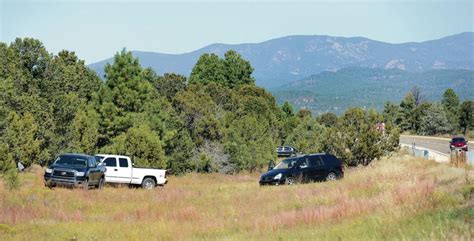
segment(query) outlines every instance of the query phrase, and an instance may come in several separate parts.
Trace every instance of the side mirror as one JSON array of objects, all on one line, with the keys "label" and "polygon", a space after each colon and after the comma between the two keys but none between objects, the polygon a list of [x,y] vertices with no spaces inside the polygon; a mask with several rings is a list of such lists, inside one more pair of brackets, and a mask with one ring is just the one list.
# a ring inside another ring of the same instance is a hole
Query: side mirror
[{"label": "side mirror", "polygon": [[105,166],[105,163],[100,163],[96,166]]}]

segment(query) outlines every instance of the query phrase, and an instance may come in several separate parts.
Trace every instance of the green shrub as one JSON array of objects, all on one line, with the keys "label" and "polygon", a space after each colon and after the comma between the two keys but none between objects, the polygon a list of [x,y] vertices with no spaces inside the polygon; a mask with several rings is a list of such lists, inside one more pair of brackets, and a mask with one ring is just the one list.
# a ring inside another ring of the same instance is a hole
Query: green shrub
[{"label": "green shrub", "polygon": [[8,189],[13,190],[15,190],[19,188],[19,182],[17,170],[13,168],[13,169],[8,170],[4,176],[5,181],[7,185]]}]

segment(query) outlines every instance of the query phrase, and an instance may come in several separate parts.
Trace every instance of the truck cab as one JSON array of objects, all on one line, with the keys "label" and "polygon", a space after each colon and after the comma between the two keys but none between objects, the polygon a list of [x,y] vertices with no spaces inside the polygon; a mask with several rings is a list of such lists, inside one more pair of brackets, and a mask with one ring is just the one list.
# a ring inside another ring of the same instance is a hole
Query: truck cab
[{"label": "truck cab", "polygon": [[94,156],[96,160],[105,165],[106,171],[105,179],[107,183],[125,184],[132,185],[139,185],[147,189],[151,189],[157,186],[163,186],[167,183],[166,174],[166,170],[160,169],[148,168],[144,168],[134,167],[133,163],[130,157],[126,156],[119,155],[103,154],[98,154]]},{"label": "truck cab", "polygon": [[94,186],[101,189],[105,183],[105,167],[101,164],[97,163],[95,158],[88,155],[71,153],[71,154],[60,154],[53,163],[46,168],[44,175],[45,186],[50,187],[54,187],[58,185],[80,187],[87,189],[91,186]]}]

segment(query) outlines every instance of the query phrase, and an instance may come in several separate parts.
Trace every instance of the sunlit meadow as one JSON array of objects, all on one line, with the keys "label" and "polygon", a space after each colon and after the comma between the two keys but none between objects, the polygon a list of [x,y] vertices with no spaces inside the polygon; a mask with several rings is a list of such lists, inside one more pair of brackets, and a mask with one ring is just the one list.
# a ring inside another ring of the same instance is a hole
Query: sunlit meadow
[{"label": "sunlit meadow", "polygon": [[473,206],[473,171],[410,157],[402,153],[376,161],[370,167],[347,169],[344,180],[291,186],[258,187],[259,173],[232,175],[208,174],[190,174],[180,177],[170,177],[166,187],[150,191],[135,188],[119,187],[107,187],[102,190],[89,190],[57,188],[51,190],[43,186],[41,168],[20,175],[21,190],[9,191],[1,182],[0,187],[0,240],[210,240],[420,240],[473,240],[474,215]]}]

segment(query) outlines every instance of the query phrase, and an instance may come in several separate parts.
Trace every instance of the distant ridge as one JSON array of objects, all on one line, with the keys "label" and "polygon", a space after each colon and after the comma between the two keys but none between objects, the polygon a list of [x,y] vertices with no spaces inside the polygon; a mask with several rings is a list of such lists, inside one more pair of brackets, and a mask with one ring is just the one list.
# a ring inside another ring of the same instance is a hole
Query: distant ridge
[{"label": "distant ridge", "polygon": [[439,101],[447,88],[452,88],[459,96],[462,101],[468,99],[474,100],[474,70],[430,70],[423,72],[410,72],[398,69],[365,68],[359,67],[351,67],[338,70],[335,72],[328,71],[319,73],[270,90],[275,95],[277,100],[280,104],[287,100],[298,109],[303,108],[311,110],[315,114],[319,114],[327,112],[331,112],[339,114],[343,113],[347,108],[355,106],[369,108],[374,108],[379,111],[383,110],[385,102],[390,101],[397,103],[401,101],[406,93],[416,86],[420,88],[424,99],[428,101]]},{"label": "distant ridge", "polygon": [[[168,54],[139,51],[132,51],[134,56],[138,57],[142,66],[153,68],[157,73],[174,72],[188,76],[200,55],[204,53],[215,53],[221,56],[228,50],[233,49],[240,53],[245,58],[249,60],[255,69],[254,76],[257,80],[257,84],[264,87],[273,87],[283,85],[302,78],[325,71],[334,71],[348,67],[362,67],[388,69],[400,69],[412,72],[421,72],[439,69],[474,69],[474,32],[466,32],[435,40],[394,44],[377,41],[362,37],[337,37],[317,35],[311,36],[297,35],[278,38],[258,43],[232,44],[212,44],[203,48],[187,53],[179,54]],[[103,76],[105,63],[110,62],[112,58],[88,65],[101,76]]]}]

